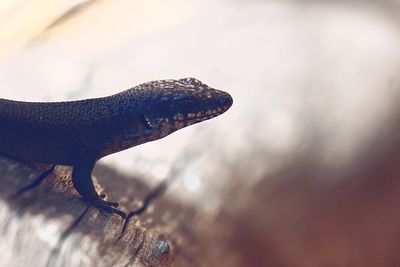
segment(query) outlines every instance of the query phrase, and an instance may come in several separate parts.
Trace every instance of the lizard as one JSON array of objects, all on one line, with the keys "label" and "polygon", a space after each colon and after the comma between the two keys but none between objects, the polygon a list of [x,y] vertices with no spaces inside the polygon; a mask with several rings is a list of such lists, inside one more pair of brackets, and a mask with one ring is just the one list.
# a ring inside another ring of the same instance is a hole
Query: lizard
[{"label": "lizard", "polygon": [[72,101],[56,102],[27,102],[4,99],[0,99],[0,154],[28,163],[52,164],[72,166],[72,182],[73,186],[83,199],[100,210],[116,214],[126,219],[126,213],[118,208],[118,202],[107,201],[97,193],[92,180],[92,171],[97,161],[106,156],[141,144],[162,138],[182,128],[216,117],[229,109],[233,102],[232,97],[226,92],[212,88],[194,78],[184,78],[176,80],[159,80],[141,84],[111,96]]}]

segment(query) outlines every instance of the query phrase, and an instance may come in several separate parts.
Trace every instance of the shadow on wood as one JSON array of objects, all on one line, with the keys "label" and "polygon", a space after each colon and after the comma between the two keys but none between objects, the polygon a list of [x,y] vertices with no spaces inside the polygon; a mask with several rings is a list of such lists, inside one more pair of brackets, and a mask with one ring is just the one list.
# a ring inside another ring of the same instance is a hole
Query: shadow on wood
[{"label": "shadow on wood", "polygon": [[[77,252],[88,255],[90,265],[103,266],[122,266],[137,262],[152,266],[169,265],[170,258],[169,254],[170,250],[168,243],[158,238],[142,227],[135,218],[131,220],[123,236],[119,238],[125,221],[120,217],[102,212],[84,202],[73,188],[70,178],[70,167],[57,166],[53,174],[49,175],[40,185],[16,197],[12,197],[17,191],[31,182],[44,169],[43,165],[36,173],[24,165],[1,157],[0,162],[1,181],[0,196],[2,200],[1,206],[7,206],[7,217],[1,216],[1,226],[3,233],[7,233],[13,225],[19,229],[14,236],[5,234],[8,238],[2,238],[9,246],[20,243],[17,239],[24,235],[33,239],[38,238],[32,230],[31,224],[35,224],[39,219],[42,228],[48,231],[48,227],[56,227],[49,239],[58,240],[49,247],[41,247],[39,241],[36,247],[31,247],[26,244],[20,244],[20,250],[15,250],[11,257],[16,259],[20,256],[26,259],[31,259],[35,266],[60,266],[73,265],[71,260],[67,256]],[[150,189],[135,179],[129,179],[104,166],[99,166],[95,172],[103,178],[101,182],[110,198],[116,199],[121,196],[125,196],[125,202],[121,205],[128,209],[137,208],[139,199],[149,193]],[[73,246],[68,240],[74,235]],[[71,252],[66,254],[64,250],[68,250]],[[17,260],[12,263],[19,265]],[[129,205],[130,200],[133,204]]]}]

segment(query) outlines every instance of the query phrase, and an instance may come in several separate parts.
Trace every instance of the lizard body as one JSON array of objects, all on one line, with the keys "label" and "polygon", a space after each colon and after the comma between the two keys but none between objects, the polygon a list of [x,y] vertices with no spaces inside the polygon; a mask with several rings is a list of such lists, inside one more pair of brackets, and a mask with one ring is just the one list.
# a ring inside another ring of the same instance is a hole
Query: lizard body
[{"label": "lizard body", "polygon": [[110,154],[144,143],[162,138],[181,128],[215,117],[228,110],[232,103],[232,98],[228,93],[214,89],[193,78],[187,78],[178,80],[161,80],[142,84],[117,94],[107,97],[65,102],[26,102],[0,99],[0,153],[25,162],[73,166],[72,181],[75,188],[82,196],[86,200],[98,208],[125,217],[125,213],[115,208],[119,204],[101,199],[95,190],[91,177],[91,173],[97,160]]}]

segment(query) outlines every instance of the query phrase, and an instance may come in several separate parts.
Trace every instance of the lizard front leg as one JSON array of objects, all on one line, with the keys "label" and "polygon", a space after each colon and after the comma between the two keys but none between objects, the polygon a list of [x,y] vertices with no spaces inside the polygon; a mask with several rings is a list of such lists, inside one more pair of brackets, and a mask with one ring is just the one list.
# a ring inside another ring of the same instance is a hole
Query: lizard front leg
[{"label": "lizard front leg", "polygon": [[78,163],[73,166],[72,178],[72,182],[74,187],[86,201],[101,210],[117,214],[123,218],[127,217],[124,211],[114,208],[119,206],[117,202],[112,202],[106,201],[100,198],[100,197],[96,191],[93,183],[91,174],[95,164],[95,160],[90,160],[88,161],[82,161]]}]

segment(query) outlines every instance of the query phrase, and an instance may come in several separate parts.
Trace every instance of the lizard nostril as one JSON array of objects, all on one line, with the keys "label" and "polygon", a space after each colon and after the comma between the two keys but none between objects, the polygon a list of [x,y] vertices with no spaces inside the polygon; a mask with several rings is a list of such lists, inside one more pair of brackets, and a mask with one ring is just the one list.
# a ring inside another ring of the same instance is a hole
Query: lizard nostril
[{"label": "lizard nostril", "polygon": [[228,94],[224,94],[224,96],[223,96],[218,99],[218,103],[222,106],[228,106],[230,107],[232,105],[233,101],[232,97]]}]

